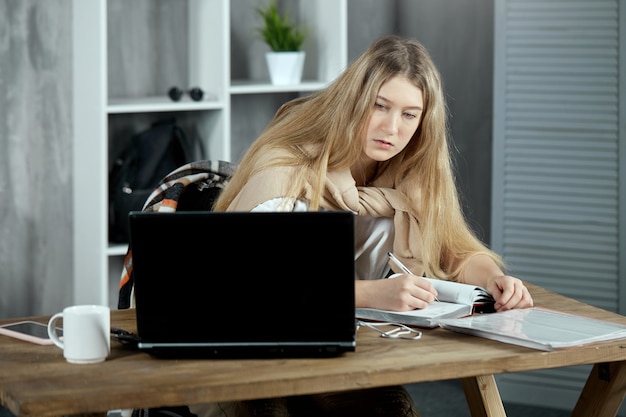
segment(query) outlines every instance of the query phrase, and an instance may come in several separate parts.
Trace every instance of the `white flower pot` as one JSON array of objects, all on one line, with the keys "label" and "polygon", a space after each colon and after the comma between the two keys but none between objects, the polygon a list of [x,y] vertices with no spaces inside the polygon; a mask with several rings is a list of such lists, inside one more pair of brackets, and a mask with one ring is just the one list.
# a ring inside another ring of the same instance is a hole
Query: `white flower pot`
[{"label": "white flower pot", "polygon": [[292,52],[266,52],[266,58],[272,84],[277,85],[289,85],[298,84],[301,82],[305,56],[305,51],[296,51]]}]

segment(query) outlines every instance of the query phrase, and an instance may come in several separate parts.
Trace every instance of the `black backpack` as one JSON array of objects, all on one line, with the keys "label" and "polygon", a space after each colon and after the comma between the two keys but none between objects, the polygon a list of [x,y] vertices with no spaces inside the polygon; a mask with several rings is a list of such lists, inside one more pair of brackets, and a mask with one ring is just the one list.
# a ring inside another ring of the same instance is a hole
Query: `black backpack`
[{"label": "black backpack", "polygon": [[200,141],[196,140],[200,153],[200,158],[195,158],[194,145],[182,128],[176,124],[174,117],[157,121],[150,128],[133,136],[129,144],[116,159],[109,174],[109,242],[127,243],[129,239],[128,222],[128,212],[133,211],[141,211],[147,199],[161,179],[169,173],[179,167],[196,159],[202,159],[203,154]]}]

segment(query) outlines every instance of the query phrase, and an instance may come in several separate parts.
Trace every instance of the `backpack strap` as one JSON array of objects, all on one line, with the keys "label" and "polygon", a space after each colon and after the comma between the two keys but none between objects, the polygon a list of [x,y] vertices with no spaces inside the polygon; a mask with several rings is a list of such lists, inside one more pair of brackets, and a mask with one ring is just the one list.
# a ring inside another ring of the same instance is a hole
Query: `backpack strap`
[{"label": "backpack strap", "polygon": [[[236,168],[235,164],[219,160],[201,160],[184,165],[176,169],[163,178],[155,189],[146,200],[142,211],[170,213],[177,211],[202,210],[212,211],[214,201],[221,190],[225,187]],[[118,309],[130,308],[133,303],[134,280],[132,258],[132,249],[129,245],[123,264],[119,290]],[[201,194],[206,194],[210,198],[200,198]]]}]

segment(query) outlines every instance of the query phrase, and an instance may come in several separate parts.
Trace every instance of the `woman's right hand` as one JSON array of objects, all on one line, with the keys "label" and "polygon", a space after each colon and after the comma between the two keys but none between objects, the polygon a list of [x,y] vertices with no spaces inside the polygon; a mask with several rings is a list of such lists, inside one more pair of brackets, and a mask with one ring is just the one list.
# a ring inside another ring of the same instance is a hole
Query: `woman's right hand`
[{"label": "woman's right hand", "polygon": [[436,299],[437,292],[431,283],[421,277],[408,274],[396,274],[391,278],[387,279],[369,280],[359,280],[355,281],[355,299],[357,308],[361,308],[365,307],[396,311],[405,311],[424,308]]}]

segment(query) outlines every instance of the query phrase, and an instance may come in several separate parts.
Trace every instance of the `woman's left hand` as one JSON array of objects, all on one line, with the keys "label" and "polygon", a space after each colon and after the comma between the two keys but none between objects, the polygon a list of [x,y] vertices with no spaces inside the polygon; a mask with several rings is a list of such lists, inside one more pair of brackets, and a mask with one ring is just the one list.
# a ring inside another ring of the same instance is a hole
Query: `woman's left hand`
[{"label": "woman's left hand", "polygon": [[495,299],[495,306],[496,311],[503,311],[518,308],[525,308],[533,306],[533,299],[525,285],[520,279],[507,275],[500,275],[489,279],[485,288]]}]

